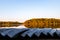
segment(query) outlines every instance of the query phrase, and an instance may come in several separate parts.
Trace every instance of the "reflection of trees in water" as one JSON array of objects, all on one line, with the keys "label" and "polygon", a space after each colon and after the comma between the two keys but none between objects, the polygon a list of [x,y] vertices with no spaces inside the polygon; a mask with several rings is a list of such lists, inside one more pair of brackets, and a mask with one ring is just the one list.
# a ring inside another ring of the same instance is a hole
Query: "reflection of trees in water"
[{"label": "reflection of trees in water", "polygon": [[0,22],[0,27],[9,27],[18,26],[22,23],[16,22]]},{"label": "reflection of trees in water", "polygon": [[17,22],[8,21],[8,22],[1,21],[0,23],[0,27],[12,27],[16,26],[16,27],[20,25],[23,25],[28,28],[59,28],[60,26],[60,19],[48,18],[35,18],[33,19],[27,20],[23,23]]},{"label": "reflection of trees in water", "polygon": [[31,28],[59,28],[60,26],[60,19],[48,18],[50,19],[46,18],[39,18],[41,19],[37,18],[35,19],[31,19],[24,22],[26,23],[24,23],[26,27]]}]

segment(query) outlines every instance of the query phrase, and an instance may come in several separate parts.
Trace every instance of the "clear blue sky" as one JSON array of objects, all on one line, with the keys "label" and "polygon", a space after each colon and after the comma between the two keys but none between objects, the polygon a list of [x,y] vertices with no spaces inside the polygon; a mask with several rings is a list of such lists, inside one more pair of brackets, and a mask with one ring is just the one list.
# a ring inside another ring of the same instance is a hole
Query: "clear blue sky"
[{"label": "clear blue sky", "polygon": [[35,17],[39,18],[37,17],[41,18],[39,17],[43,18],[41,17],[47,17],[47,18],[51,17],[55,18],[53,17],[58,18],[60,18],[60,0],[0,0],[0,19],[3,18],[10,18],[15,19],[13,18],[22,19],[35,18]]}]

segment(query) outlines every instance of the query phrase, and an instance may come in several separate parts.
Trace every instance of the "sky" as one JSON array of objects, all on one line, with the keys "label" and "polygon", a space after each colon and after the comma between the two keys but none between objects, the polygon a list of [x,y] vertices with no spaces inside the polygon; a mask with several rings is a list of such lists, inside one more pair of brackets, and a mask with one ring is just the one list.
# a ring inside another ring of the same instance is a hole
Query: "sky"
[{"label": "sky", "polygon": [[12,21],[13,20],[14,21],[18,21],[23,22],[28,19],[35,18],[60,18],[60,0],[0,0],[0,21],[5,21],[9,20]]},{"label": "sky", "polygon": [[18,20],[22,19],[20,20],[26,20],[32,18],[46,18],[44,17],[48,18],[52,18],[50,17],[55,18],[60,18],[60,0],[0,0],[0,19],[4,19],[8,20],[9,19],[16,19],[14,20],[20,19]]}]

